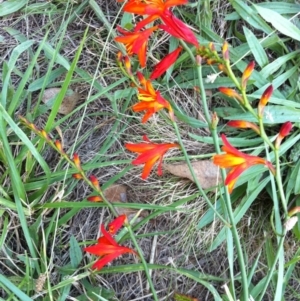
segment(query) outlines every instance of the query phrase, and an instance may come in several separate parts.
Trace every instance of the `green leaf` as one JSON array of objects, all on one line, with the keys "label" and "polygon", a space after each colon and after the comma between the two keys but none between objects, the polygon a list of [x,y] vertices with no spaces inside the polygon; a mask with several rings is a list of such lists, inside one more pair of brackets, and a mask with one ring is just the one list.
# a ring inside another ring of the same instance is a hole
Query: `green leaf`
[{"label": "green leaf", "polygon": [[1,283],[5,286],[17,297],[21,300],[24,301],[34,301],[24,293],[16,286],[10,281],[7,278],[0,274],[0,283]]},{"label": "green leaf", "polygon": [[257,11],[265,20],[273,25],[273,27],[281,33],[287,36],[292,38],[292,39],[300,41],[300,29],[298,28],[288,20],[283,17],[278,13],[270,9],[261,7],[256,5],[253,5]]},{"label": "green leaf", "polygon": [[69,70],[70,68],[70,64],[61,54],[57,53],[57,50],[52,47],[49,43],[43,43],[43,49],[45,54],[48,59],[53,59],[51,58],[55,57],[55,62],[59,64],[65,68],[65,69]]},{"label": "green leaf", "polygon": [[81,262],[83,257],[82,255],[82,251],[75,237],[72,235],[70,239],[70,254],[71,266],[74,268],[78,267],[80,263]]},{"label": "green leaf", "polygon": [[268,64],[269,63],[268,58],[260,42],[256,37],[248,28],[244,27],[243,26],[244,33],[247,40],[247,42],[252,53],[255,59],[255,60],[261,68]]},{"label": "green leaf", "polygon": [[299,50],[292,52],[285,55],[281,56],[275,60],[271,63],[266,66],[260,71],[260,75],[264,77],[264,78],[268,78],[269,76],[273,74],[284,64],[290,60],[295,58],[298,57],[299,57]]},{"label": "green leaf", "polygon": [[[239,138],[231,137],[232,138],[228,138],[229,143],[236,147],[248,147],[258,145],[259,145],[264,141],[260,138],[248,139],[244,137],[243,138]],[[189,133],[189,136],[197,141],[202,142],[208,144],[214,144],[214,141],[212,137],[209,137],[201,136],[191,133]],[[220,145],[222,142],[221,138],[218,139]]]},{"label": "green leaf", "polygon": [[28,3],[28,0],[7,0],[0,4],[0,17],[2,17],[18,11],[19,10]]},{"label": "green leaf", "polygon": [[238,14],[247,22],[254,27],[259,30],[263,30],[265,33],[269,34],[273,31],[271,27],[262,19],[258,16],[256,12],[243,1],[239,0],[230,0],[230,2]]},{"label": "green leaf", "polygon": [[267,2],[257,3],[256,5],[260,7],[267,8],[269,8],[276,12],[280,14],[295,14],[299,13],[300,9],[300,5],[295,3],[288,3],[287,1],[283,2],[275,2],[271,1],[273,2]]},{"label": "green leaf", "polygon": [[[300,110],[285,106],[281,106],[277,105],[277,106],[270,105],[265,108],[264,113],[263,120],[264,124],[268,124],[271,125],[280,123],[284,123],[288,121],[295,122],[299,122]],[[245,113],[239,109],[223,107],[224,108],[216,108],[215,111],[217,112],[218,116],[223,118],[227,120],[243,120],[253,122],[257,122],[256,118],[249,112]]]}]

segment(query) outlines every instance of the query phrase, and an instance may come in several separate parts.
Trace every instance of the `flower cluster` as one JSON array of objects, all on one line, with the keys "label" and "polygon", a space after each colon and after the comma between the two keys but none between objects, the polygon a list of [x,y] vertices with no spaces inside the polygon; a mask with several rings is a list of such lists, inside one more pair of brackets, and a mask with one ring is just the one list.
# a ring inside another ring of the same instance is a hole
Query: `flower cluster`
[{"label": "flower cluster", "polygon": [[[128,0],[123,7],[124,12],[130,13],[142,16],[142,20],[138,22],[132,31],[128,31],[118,26],[117,30],[122,35],[115,38],[117,42],[124,44],[126,51],[125,55],[119,53],[117,56],[117,61],[123,73],[132,80],[137,89],[137,98],[140,101],[132,106],[133,112],[145,112],[141,122],[145,123],[156,113],[164,109],[168,111],[170,120],[175,122],[174,112],[170,103],[162,96],[161,92],[155,89],[152,81],[163,75],[169,67],[175,63],[183,48],[182,46],[178,46],[175,50],[168,54],[158,63],[154,67],[148,80],[139,70],[136,74],[137,81],[131,69],[131,65],[129,57],[136,55],[141,68],[145,67],[147,63],[147,48],[149,39],[153,32],[158,30],[162,30],[177,38],[198,48],[199,46],[198,40],[192,30],[183,22],[176,17],[171,10],[172,7],[185,4],[189,1],[187,0]],[[159,144],[151,142],[145,135],[143,138],[145,142],[135,144],[126,142],[125,147],[130,151],[139,153],[137,159],[133,160],[132,164],[136,165],[145,164],[142,174],[142,179],[146,179],[149,175],[154,164],[158,161],[158,175],[162,175],[162,160],[165,153],[171,148],[177,148],[180,146],[176,143],[165,143]],[[160,22],[156,25],[152,25],[155,23]],[[119,2],[125,2],[120,0]]]},{"label": "flower cluster", "polygon": [[[224,146],[221,148],[226,154],[216,155],[213,158],[213,163],[223,168],[229,168],[230,170],[226,178],[225,183],[228,187],[229,193],[231,193],[239,175],[251,166],[261,164],[265,166],[275,175],[276,173],[272,163],[262,158],[256,156],[252,156],[239,151],[229,143],[225,135],[221,135]],[[273,87],[271,84],[264,92],[261,97],[258,104],[257,113],[255,111],[251,111],[259,123],[259,127],[257,124],[248,121],[240,120],[235,120],[227,122],[227,126],[243,129],[250,128],[260,136],[263,137],[264,131],[263,125],[261,121],[263,118],[264,110],[272,95],[273,91]],[[292,128],[292,122],[287,122],[282,125],[274,144],[269,144],[274,150],[278,150],[282,141],[290,132]],[[227,96],[234,98],[240,102],[245,108],[250,108],[246,98],[242,96],[243,93],[239,94],[236,90],[220,86],[219,91]],[[239,88],[241,92],[245,91],[249,79],[254,70],[255,64],[254,62],[250,62],[244,71],[242,75],[240,86]],[[223,55],[227,56],[224,52],[224,48],[223,49]],[[225,52],[227,52],[226,48]]]}]

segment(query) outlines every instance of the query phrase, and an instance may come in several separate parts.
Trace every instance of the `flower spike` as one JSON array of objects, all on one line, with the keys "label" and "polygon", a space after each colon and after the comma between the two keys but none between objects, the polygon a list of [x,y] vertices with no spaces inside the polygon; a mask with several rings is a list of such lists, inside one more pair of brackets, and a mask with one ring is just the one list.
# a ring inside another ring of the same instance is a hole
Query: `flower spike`
[{"label": "flower spike", "polygon": [[231,145],[223,133],[221,136],[224,145],[222,149],[226,154],[216,155],[213,158],[214,164],[219,166],[222,168],[231,168],[226,178],[225,183],[228,187],[229,194],[231,193],[238,178],[242,173],[250,167],[259,164],[265,165],[275,175],[275,170],[271,162],[259,157],[246,154],[238,150]]}]

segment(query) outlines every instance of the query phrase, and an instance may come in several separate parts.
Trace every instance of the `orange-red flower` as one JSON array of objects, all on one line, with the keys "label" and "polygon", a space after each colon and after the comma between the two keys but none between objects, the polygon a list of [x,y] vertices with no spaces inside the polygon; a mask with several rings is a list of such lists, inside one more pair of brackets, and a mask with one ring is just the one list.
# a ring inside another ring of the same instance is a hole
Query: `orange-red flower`
[{"label": "orange-red flower", "polygon": [[159,111],[164,108],[168,110],[171,119],[173,120],[174,116],[173,110],[170,104],[167,100],[162,97],[159,91],[155,91],[152,84],[150,80],[146,80],[142,74],[139,71],[137,74],[142,87],[138,87],[138,99],[141,101],[132,107],[135,112],[146,111],[146,112],[142,119],[142,123],[144,123],[155,113]]},{"label": "orange-red flower", "polygon": [[178,56],[182,49],[182,47],[180,46],[172,52],[165,56],[159,63],[154,66],[154,69],[150,76],[151,81],[152,80],[157,78],[161,76],[170,66],[174,64]]},{"label": "orange-red flower", "polygon": [[162,175],[162,162],[164,154],[171,148],[179,148],[180,146],[176,143],[169,143],[157,144],[152,142],[148,139],[145,134],[142,139],[146,142],[134,144],[130,143],[126,143],[125,146],[130,151],[139,153],[138,157],[131,163],[135,165],[145,164],[142,174],[142,179],[146,179],[149,175],[155,163],[159,160],[158,167],[158,175]]},{"label": "orange-red flower", "polygon": [[118,26],[118,30],[125,36],[120,37],[116,37],[115,40],[125,45],[126,49],[128,55],[131,56],[136,53],[138,56],[139,61],[142,67],[145,67],[146,63],[146,51],[148,40],[153,31],[154,31],[159,27],[157,26],[153,26],[153,27],[143,30],[145,31],[135,32],[129,32],[125,30]]},{"label": "orange-red flower", "polygon": [[125,12],[137,14],[142,15],[150,15],[138,23],[135,30],[139,30],[148,24],[154,21],[159,18],[167,12],[169,11],[170,7],[185,4],[189,1],[187,0],[165,0],[167,1],[161,0],[128,0],[123,9]]},{"label": "orange-red flower", "polygon": [[259,157],[246,154],[238,150],[231,145],[223,133],[221,137],[224,144],[222,149],[226,154],[216,155],[213,158],[214,164],[219,166],[222,168],[229,168],[231,169],[228,174],[225,181],[225,185],[229,185],[228,186],[229,193],[231,193],[236,182],[238,178],[245,170],[254,165],[260,164],[264,165],[269,168],[271,172],[275,174],[275,170],[271,162]]},{"label": "orange-red flower", "polygon": [[112,235],[116,234],[118,230],[122,227],[126,219],[126,215],[124,214],[122,215],[121,215],[116,218],[110,223],[108,225],[108,232]]},{"label": "orange-red flower", "polygon": [[171,11],[166,11],[165,13],[161,15],[161,18],[165,24],[159,25],[159,28],[164,30],[174,37],[181,39],[196,46],[196,48],[199,44],[197,39],[195,35],[191,29],[183,22],[174,16]]},{"label": "orange-red flower", "polygon": [[120,216],[113,221],[113,222],[109,224],[109,233],[104,227],[104,225],[101,225],[101,231],[103,235],[98,240],[97,244],[84,248],[84,251],[102,257],[96,261],[92,268],[100,270],[102,268],[108,263],[123,254],[127,253],[138,254],[134,250],[120,245],[115,241],[111,234],[115,234],[119,230],[123,224],[127,216]]}]

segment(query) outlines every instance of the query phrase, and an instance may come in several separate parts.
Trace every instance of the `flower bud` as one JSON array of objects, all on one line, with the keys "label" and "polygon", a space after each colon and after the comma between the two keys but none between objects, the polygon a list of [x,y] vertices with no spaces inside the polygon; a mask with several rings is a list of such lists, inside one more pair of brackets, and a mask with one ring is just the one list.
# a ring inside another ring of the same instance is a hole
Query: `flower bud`
[{"label": "flower bud", "polygon": [[92,174],[89,178],[91,182],[95,189],[100,190],[100,186],[98,181],[96,177],[93,175]]},{"label": "flower bud", "polygon": [[229,61],[229,54],[228,43],[225,41],[222,47],[222,52],[224,60]]},{"label": "flower bud", "polygon": [[282,141],[290,132],[293,126],[293,124],[289,121],[282,125],[278,135],[275,142],[275,148],[279,148]]},{"label": "flower bud", "polygon": [[265,90],[259,102],[258,107],[258,114],[261,118],[263,116],[263,112],[264,108],[268,102],[273,92],[273,86],[271,85]]},{"label": "flower bud", "polygon": [[64,153],[62,145],[60,141],[58,140],[57,139],[54,143],[56,147],[60,153]]},{"label": "flower bud", "polygon": [[224,87],[220,87],[218,88],[220,92],[230,97],[235,98],[241,102],[242,104],[243,102],[243,100],[241,95],[239,94],[233,89],[228,88]]},{"label": "flower bud", "polygon": [[245,89],[247,85],[248,80],[250,77],[253,71],[255,66],[255,62],[253,61],[251,62],[250,62],[244,71],[242,76],[241,85],[243,89]]},{"label": "flower bud", "polygon": [[86,198],[88,199],[86,200],[93,202],[100,202],[104,200],[99,196],[91,196]]},{"label": "flower bud", "polygon": [[72,177],[78,180],[82,179],[83,177],[80,173],[76,173],[72,175]]},{"label": "flower bud", "polygon": [[73,160],[76,167],[80,170],[81,170],[81,166],[80,159],[77,153],[74,153],[73,156]]},{"label": "flower bud", "polygon": [[228,126],[236,128],[241,128],[246,129],[244,128],[249,128],[253,130],[259,135],[260,135],[260,131],[259,127],[255,124],[247,121],[239,120],[228,121],[227,126]]}]

